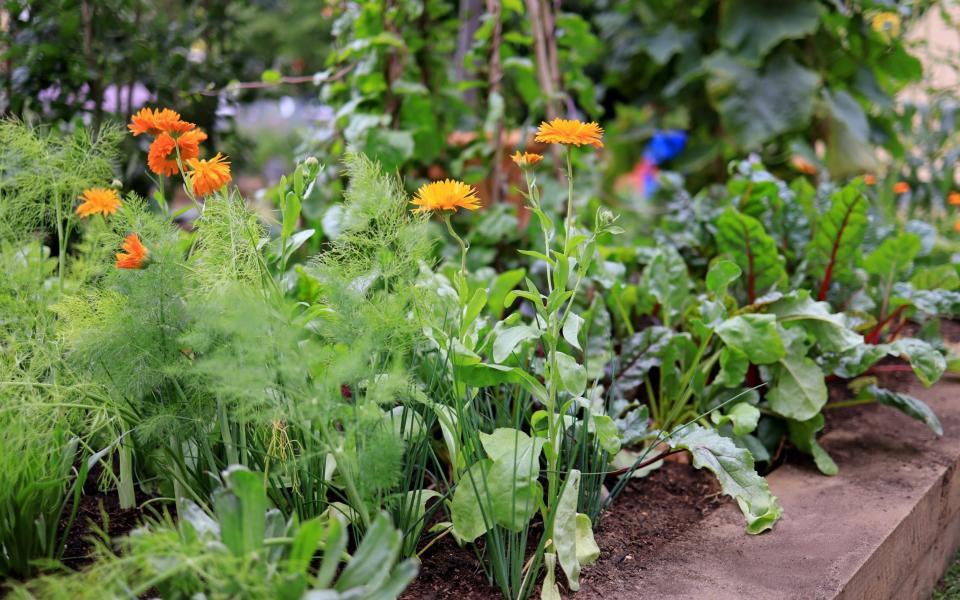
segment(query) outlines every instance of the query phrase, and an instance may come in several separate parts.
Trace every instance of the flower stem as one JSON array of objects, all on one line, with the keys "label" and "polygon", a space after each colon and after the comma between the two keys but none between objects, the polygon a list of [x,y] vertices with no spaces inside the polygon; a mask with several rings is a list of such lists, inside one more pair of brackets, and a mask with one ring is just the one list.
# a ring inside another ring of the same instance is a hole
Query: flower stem
[{"label": "flower stem", "polygon": [[452,226],[450,214],[444,213],[442,217],[449,233],[458,243],[461,249],[460,280],[460,284],[464,286],[461,292],[462,301],[466,301],[465,295],[466,293],[466,258],[469,245],[464,239],[459,236]]},{"label": "flower stem", "polygon": [[572,153],[571,147],[567,146],[566,151],[566,162],[567,170],[568,190],[566,226],[564,245],[569,247],[569,243],[572,237],[573,223],[573,184]]}]

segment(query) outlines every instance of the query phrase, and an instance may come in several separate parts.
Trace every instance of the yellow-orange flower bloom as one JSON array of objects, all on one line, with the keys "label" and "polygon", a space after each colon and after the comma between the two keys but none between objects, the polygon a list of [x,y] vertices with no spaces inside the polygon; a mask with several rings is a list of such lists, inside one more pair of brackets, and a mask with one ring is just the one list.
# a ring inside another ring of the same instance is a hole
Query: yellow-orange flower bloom
[{"label": "yellow-orange flower bloom", "polygon": [[129,131],[135,136],[143,134],[156,135],[163,133],[182,133],[194,128],[194,124],[183,121],[178,113],[170,109],[155,110],[150,108],[143,108],[131,117],[131,122],[128,126]]},{"label": "yellow-orange flower bloom", "polygon": [[213,159],[203,160],[194,158],[187,161],[190,170],[187,175],[189,184],[195,196],[205,196],[220,189],[231,180],[230,165],[225,156],[218,153]]},{"label": "yellow-orange flower bloom", "polygon": [[522,153],[518,150],[510,158],[517,165],[522,167],[535,165],[543,160],[543,156],[539,154],[527,152]]},{"label": "yellow-orange flower bloom", "polygon": [[554,143],[579,146],[584,145],[592,145],[597,148],[603,148],[602,138],[604,131],[596,122],[584,123],[578,120],[568,120],[556,118],[549,122],[542,122],[538,129],[535,142]]},{"label": "yellow-orange flower bloom", "polygon": [[199,143],[207,139],[207,135],[199,128],[195,128],[183,133],[176,138],[166,132],[159,134],[150,147],[148,154],[148,166],[150,170],[159,175],[170,176],[178,172],[177,157],[177,150],[179,146],[179,155],[182,161],[186,162],[199,156]]},{"label": "yellow-orange flower bloom", "polygon": [[956,206],[960,206],[960,192],[951,192],[948,196],[948,204]]},{"label": "yellow-orange flower bloom", "polygon": [[475,210],[480,207],[476,189],[472,186],[459,181],[447,179],[423,185],[416,193],[411,203],[418,207],[413,209],[413,213],[419,213],[435,211],[455,211],[459,208],[470,210]]},{"label": "yellow-orange flower bloom", "polygon": [[901,28],[901,18],[897,13],[891,12],[882,12],[875,15],[872,20],[872,28],[879,33],[889,33],[890,36],[895,37],[899,36]]},{"label": "yellow-orange flower bloom", "polygon": [[868,173],[864,175],[863,180],[866,185],[875,185],[877,181],[876,176]]},{"label": "yellow-orange flower bloom", "polygon": [[960,233],[960,219],[956,219],[954,222],[954,230],[959,233]]},{"label": "yellow-orange flower bloom", "polygon": [[116,254],[116,268],[123,269],[143,269],[149,256],[149,251],[143,245],[137,234],[130,234],[125,237],[122,247],[125,252]]},{"label": "yellow-orange flower bloom", "polygon": [[117,209],[122,205],[121,200],[117,191],[112,189],[98,188],[93,188],[84,191],[81,196],[82,202],[76,209],[76,214],[83,218],[88,217],[94,214],[100,214],[105,216],[116,213]]},{"label": "yellow-orange flower bloom", "polygon": [[904,181],[898,181],[893,187],[894,193],[898,194],[902,194],[906,193],[910,191],[910,187],[908,183]]},{"label": "yellow-orange flower bloom", "polygon": [[807,175],[816,175],[818,171],[816,166],[805,158],[798,155],[796,155],[791,158],[791,165],[798,171]]}]

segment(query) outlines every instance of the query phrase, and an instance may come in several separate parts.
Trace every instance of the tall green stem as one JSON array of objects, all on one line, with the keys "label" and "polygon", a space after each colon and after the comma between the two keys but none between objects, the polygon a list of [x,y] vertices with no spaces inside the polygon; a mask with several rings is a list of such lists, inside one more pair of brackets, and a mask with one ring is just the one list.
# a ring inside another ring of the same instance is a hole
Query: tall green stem
[{"label": "tall green stem", "polygon": [[459,283],[462,289],[457,290],[460,292],[461,304],[467,303],[468,299],[466,296],[467,292],[466,285],[466,260],[469,244],[459,236],[452,226],[450,214],[442,213],[443,220],[449,233],[458,243],[461,249],[460,273],[459,271],[460,282]]},{"label": "tall green stem", "polygon": [[572,237],[573,221],[573,186],[572,151],[569,145],[566,149],[566,159],[568,188],[567,211],[566,219],[565,238],[564,242],[565,246],[569,248],[569,244]]}]

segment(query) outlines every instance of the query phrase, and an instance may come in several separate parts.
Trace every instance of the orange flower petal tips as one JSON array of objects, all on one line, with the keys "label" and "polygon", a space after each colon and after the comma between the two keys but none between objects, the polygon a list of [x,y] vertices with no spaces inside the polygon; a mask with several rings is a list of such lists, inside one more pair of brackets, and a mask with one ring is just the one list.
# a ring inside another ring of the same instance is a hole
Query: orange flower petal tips
[{"label": "orange flower petal tips", "polygon": [[121,248],[126,252],[116,253],[116,268],[121,269],[141,269],[145,267],[149,256],[149,250],[142,244],[138,234],[129,234],[125,238]]},{"label": "orange flower petal tips", "polygon": [[83,201],[76,209],[76,214],[83,218],[96,214],[100,214],[104,216],[114,214],[122,204],[119,194],[115,189],[95,188],[91,188],[82,193],[81,198]]},{"label": "orange flower petal tips", "polygon": [[549,122],[541,122],[534,141],[545,143],[554,143],[579,146],[586,145],[591,145],[597,148],[603,148],[602,137],[605,131],[595,122],[585,123],[578,120],[569,120],[556,118]]},{"label": "orange flower petal tips", "polygon": [[442,181],[433,182],[422,186],[416,193],[411,203],[417,206],[413,209],[414,213],[445,211],[456,211],[459,207],[468,210],[475,210],[480,207],[476,189],[472,186],[459,181],[447,179]]}]

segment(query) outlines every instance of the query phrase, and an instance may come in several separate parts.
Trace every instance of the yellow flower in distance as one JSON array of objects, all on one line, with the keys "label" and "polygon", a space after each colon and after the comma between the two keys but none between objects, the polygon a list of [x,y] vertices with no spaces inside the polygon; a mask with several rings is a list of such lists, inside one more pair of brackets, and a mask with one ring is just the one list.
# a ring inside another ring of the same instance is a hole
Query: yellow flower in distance
[{"label": "yellow flower in distance", "polygon": [[578,120],[569,120],[556,118],[549,122],[542,122],[538,129],[535,141],[546,143],[555,143],[580,146],[585,145],[592,145],[597,148],[603,148],[602,138],[604,131],[596,122],[584,123]]},{"label": "yellow flower in distance", "polygon": [[480,205],[475,187],[456,180],[447,179],[426,184],[420,187],[411,203],[418,207],[412,210],[416,213],[444,211],[455,211],[459,208],[470,210],[476,210]]},{"label": "yellow flower in distance", "polygon": [[886,32],[892,37],[898,37],[901,29],[901,20],[899,14],[892,12],[881,12],[874,16],[871,24],[874,31],[881,33]]},{"label": "yellow flower in distance", "polygon": [[190,169],[188,176],[191,189],[196,196],[205,196],[220,189],[231,180],[230,165],[225,156],[218,153],[212,159],[206,160],[194,158],[186,161]]},{"label": "yellow flower in distance", "polygon": [[510,157],[512,161],[520,167],[531,166],[536,164],[543,160],[543,156],[539,154],[527,152],[522,153],[518,150]]},{"label": "yellow flower in distance", "polygon": [[76,214],[83,218],[96,214],[100,214],[106,216],[115,213],[122,203],[119,195],[117,191],[112,189],[98,188],[93,188],[84,191],[81,196],[82,202],[76,209]]}]

